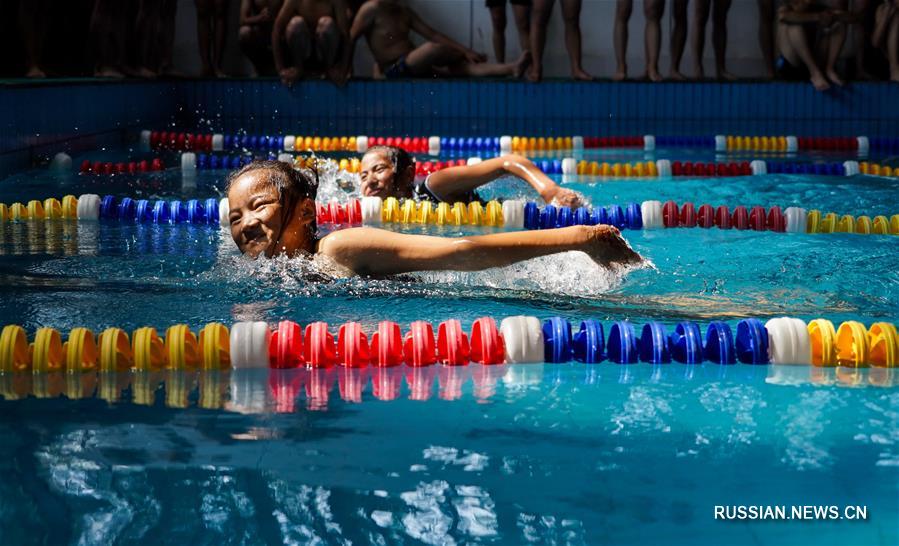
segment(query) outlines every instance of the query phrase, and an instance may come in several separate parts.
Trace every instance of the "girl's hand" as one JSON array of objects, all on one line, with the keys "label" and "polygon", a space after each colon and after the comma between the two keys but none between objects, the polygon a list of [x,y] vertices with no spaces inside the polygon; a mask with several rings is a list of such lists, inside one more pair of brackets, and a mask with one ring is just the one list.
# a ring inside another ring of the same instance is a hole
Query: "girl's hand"
[{"label": "girl's hand", "polygon": [[577,208],[584,205],[584,201],[583,196],[576,192],[568,189],[557,186],[549,195],[547,201],[551,204],[557,206],[565,206],[573,208]]}]

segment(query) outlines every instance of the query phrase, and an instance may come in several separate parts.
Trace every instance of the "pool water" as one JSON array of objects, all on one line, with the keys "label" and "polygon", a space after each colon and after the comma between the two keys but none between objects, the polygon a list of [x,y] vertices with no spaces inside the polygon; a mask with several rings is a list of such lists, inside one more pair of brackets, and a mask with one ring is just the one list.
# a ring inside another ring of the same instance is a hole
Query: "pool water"
[{"label": "pool water", "polygon": [[[893,370],[822,369],[799,366],[603,364],[555,364],[378,369],[135,374],[1,378],[0,420],[0,534],[3,543],[369,543],[618,544],[638,542],[677,544],[897,544],[899,538],[899,395]],[[288,260],[249,262],[239,257],[228,234],[206,226],[28,222],[0,226],[0,317],[33,333],[39,327],[133,328],[250,320],[342,323],[357,320],[370,333],[379,321],[460,319],[466,330],[477,317],[528,316],[666,323],[777,317],[899,322],[899,278],[895,236],[815,235],[691,228],[624,232],[629,242],[654,265],[631,271],[603,271],[577,252],[544,258],[501,270],[472,273],[427,273],[400,280],[310,280],[311,266]],[[899,213],[899,178],[767,175],[718,179],[565,181],[595,205],[654,199],[722,205],[797,206],[848,215]],[[18,174],[0,184],[0,202],[96,193],[152,199],[220,198],[227,172],[202,172],[190,179],[173,170],[138,177],[61,175],[42,170]],[[714,521],[714,505],[867,505],[866,521]],[[537,197],[518,185],[503,180],[483,191],[485,197]],[[619,150],[585,156],[600,161],[643,159],[645,153]],[[489,228],[428,227],[426,232],[452,235],[487,232]],[[676,150],[675,159],[711,160],[713,152]],[[322,197],[344,197],[344,191],[326,182]],[[126,150],[112,150],[109,157],[135,157]],[[388,226],[414,233],[421,227]]]}]

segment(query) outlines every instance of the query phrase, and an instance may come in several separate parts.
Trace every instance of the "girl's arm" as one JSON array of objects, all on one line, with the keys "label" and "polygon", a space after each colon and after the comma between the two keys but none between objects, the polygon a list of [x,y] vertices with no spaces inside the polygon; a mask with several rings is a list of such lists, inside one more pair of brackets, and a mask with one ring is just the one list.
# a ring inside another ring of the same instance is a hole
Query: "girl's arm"
[{"label": "girl's arm", "polygon": [[639,263],[642,258],[632,250],[613,226],[577,226],[547,230],[512,232],[468,237],[450,238],[404,234],[373,228],[353,228],[332,233],[319,242],[318,252],[329,257],[339,264],[361,275],[386,275],[431,270],[477,271],[493,267],[501,267],[532,258],[568,251],[584,251],[600,265]]},{"label": "girl's arm", "polygon": [[511,175],[523,180],[536,190],[547,204],[555,200],[560,204],[575,207],[582,204],[577,193],[560,187],[538,168],[528,159],[519,155],[505,155],[473,165],[453,167],[434,172],[428,178],[428,188],[439,198],[452,202],[458,197],[504,175]]}]

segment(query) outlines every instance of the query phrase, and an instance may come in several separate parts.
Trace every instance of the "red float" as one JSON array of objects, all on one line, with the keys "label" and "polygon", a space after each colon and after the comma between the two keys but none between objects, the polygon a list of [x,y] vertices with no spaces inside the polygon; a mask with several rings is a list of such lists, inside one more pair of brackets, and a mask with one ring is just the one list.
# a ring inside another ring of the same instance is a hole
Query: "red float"
[{"label": "red float", "polygon": [[715,215],[715,225],[720,229],[731,229],[731,217],[727,206],[722,205],[716,208]]},{"label": "red float", "polygon": [[668,201],[663,205],[662,212],[664,225],[668,228],[678,227],[679,223],[679,213],[677,204],[673,201]]},{"label": "red float", "polygon": [[378,324],[378,329],[373,335],[371,341],[371,350],[372,360],[375,365],[379,367],[389,367],[396,366],[402,363],[404,358],[403,353],[403,346],[400,328],[397,323],[388,321],[383,321]]},{"label": "red float", "polygon": [[750,228],[757,231],[762,231],[766,230],[766,212],[764,208],[760,206],[753,206],[750,212],[749,219]]},{"label": "red float", "polygon": [[363,331],[361,325],[357,322],[350,322],[341,326],[339,330],[338,337],[337,356],[338,362],[348,367],[357,368],[366,367],[369,365],[371,358],[367,336]]},{"label": "red float", "polygon": [[304,359],[308,365],[314,368],[326,368],[334,365],[336,361],[336,349],[334,343],[333,335],[329,332],[327,323],[323,322],[315,322],[306,326],[305,335]]},{"label": "red float", "polygon": [[410,329],[405,336],[403,348],[406,364],[415,367],[433,365],[436,361],[435,343],[432,324],[424,321],[417,321],[410,324]]},{"label": "red float", "polygon": [[772,231],[779,232],[785,232],[785,218],[779,206],[774,206],[769,209],[767,219],[767,228]]},{"label": "red float", "polygon": [[473,324],[471,334],[471,360],[485,365],[502,364],[505,360],[505,354],[504,341],[502,337],[499,333],[494,319],[490,317],[483,317],[476,320]]},{"label": "red float", "polygon": [[696,213],[694,205],[690,202],[683,203],[680,213],[680,224],[685,227],[696,227]]},{"label": "red float", "polygon": [[271,335],[269,347],[269,363],[271,368],[282,369],[295,368],[300,366],[304,363],[303,356],[304,351],[303,344],[303,337],[302,328],[296,323],[292,321],[280,321],[277,328]]},{"label": "red float", "polygon": [[452,365],[466,365],[469,361],[470,350],[468,338],[462,329],[460,321],[456,319],[451,319],[441,323],[438,328],[437,349],[437,360],[445,364]]},{"label": "red float", "polygon": [[703,204],[698,210],[697,215],[697,225],[703,228],[712,228],[715,224],[715,213],[711,205],[707,204]]},{"label": "red float", "polygon": [[749,222],[747,209],[743,206],[737,206],[733,211],[731,219],[732,225],[735,229],[744,230],[749,229]]}]

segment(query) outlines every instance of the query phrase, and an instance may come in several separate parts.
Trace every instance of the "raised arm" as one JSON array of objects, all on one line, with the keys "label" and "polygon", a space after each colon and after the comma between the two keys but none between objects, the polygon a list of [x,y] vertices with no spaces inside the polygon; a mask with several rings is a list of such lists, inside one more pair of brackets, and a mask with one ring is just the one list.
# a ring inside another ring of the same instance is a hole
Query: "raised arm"
[{"label": "raised arm", "polygon": [[523,180],[536,190],[546,203],[555,201],[562,205],[576,207],[582,205],[581,200],[577,193],[560,187],[545,174],[530,160],[520,155],[505,155],[473,165],[453,167],[434,172],[428,179],[428,187],[432,193],[446,201],[454,201],[460,196],[502,176],[511,175]]},{"label": "raised arm", "polygon": [[568,251],[583,251],[601,265],[638,263],[643,259],[629,247],[616,228],[609,226],[574,226],[560,229],[513,232],[468,237],[450,238],[404,234],[373,228],[357,228],[338,231],[323,238],[319,244],[319,253],[329,257],[339,264],[361,275],[385,275],[432,270],[476,271],[494,267],[500,267],[537,257]]}]

